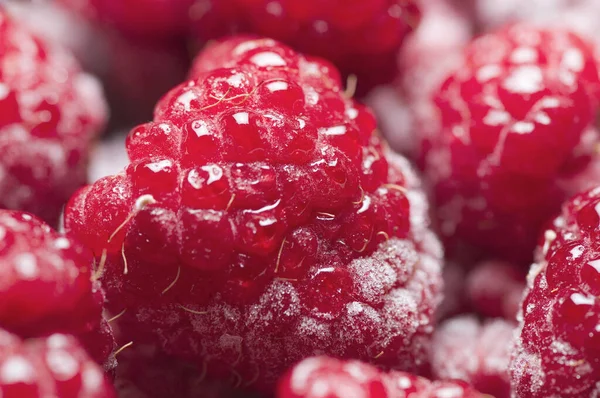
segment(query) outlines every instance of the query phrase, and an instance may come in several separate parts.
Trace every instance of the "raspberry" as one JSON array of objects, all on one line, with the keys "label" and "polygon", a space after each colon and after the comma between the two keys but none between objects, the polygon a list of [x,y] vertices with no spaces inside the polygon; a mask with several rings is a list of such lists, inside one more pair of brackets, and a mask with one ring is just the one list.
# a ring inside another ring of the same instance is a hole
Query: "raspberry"
[{"label": "raspberry", "polygon": [[525,262],[529,261],[538,235],[546,221],[558,211],[561,202],[572,193],[561,183],[582,172],[596,155],[594,147],[599,141],[597,131],[588,128],[596,116],[600,82],[591,47],[576,35],[565,31],[540,29],[521,25],[514,25],[476,39],[464,51],[464,66],[449,76],[434,98],[440,112],[442,127],[425,147],[425,169],[433,188],[441,232],[451,247],[456,241],[468,243],[487,250],[500,258]]},{"label": "raspberry", "polygon": [[511,345],[515,326],[510,322],[499,319],[486,321],[482,324],[472,316],[462,316],[448,320],[438,327],[434,335],[432,347],[432,373],[435,378],[446,379],[457,379],[465,381],[471,384],[478,390],[498,398],[510,398],[510,382],[508,370]]},{"label": "raspberry", "polygon": [[72,193],[86,181],[86,165],[90,142],[101,128],[106,115],[100,88],[93,78],[81,72],[79,66],[69,54],[32,35],[17,23],[9,19],[4,10],[0,9],[0,151],[0,208],[24,210],[35,213],[50,222],[56,222],[62,207]]},{"label": "raspberry", "polygon": [[391,81],[396,73],[396,60],[397,52],[406,36],[418,25],[420,14],[415,0],[355,0],[350,2],[342,0],[290,0],[260,1],[237,0],[197,0],[191,11],[196,36],[203,40],[216,38],[230,32],[244,32],[258,34],[280,40],[303,52],[326,58],[332,62],[346,75],[353,74],[357,75],[359,92],[364,92],[375,85]]},{"label": "raspberry", "polygon": [[60,0],[58,1],[90,18],[112,25],[120,31],[129,35],[153,39],[160,39],[183,36],[187,32],[189,24],[189,10],[195,0]]},{"label": "raspberry", "polygon": [[538,247],[535,264],[531,267],[528,277],[528,284],[519,315],[520,326],[519,335],[511,362],[511,378],[516,396],[539,397],[559,396],[567,398],[572,397],[595,396],[598,392],[598,382],[600,378],[600,367],[598,361],[600,306],[598,299],[600,288],[597,266],[600,255],[598,245],[600,190],[595,189],[578,195],[564,204],[561,213],[544,233],[544,239]]},{"label": "raspberry", "polygon": [[114,390],[100,368],[91,360],[73,337],[60,334],[53,334],[45,338],[22,340],[18,337],[0,328],[0,389],[3,398],[43,398],[47,397],[68,398],[117,398]]},{"label": "raspberry", "polygon": [[279,382],[277,398],[318,398],[322,397],[335,398],[357,397],[368,398],[404,397],[411,398],[473,398],[484,397],[466,383],[459,381],[441,381],[431,382],[426,379],[408,373],[396,371],[386,374],[371,365],[354,360],[344,361],[327,357],[313,357],[304,360],[293,367]]},{"label": "raspberry", "polygon": [[238,41],[224,67],[205,72],[174,89],[156,105],[155,121],[135,128],[128,137],[127,148],[131,162],[122,173],[102,179],[76,193],[65,210],[65,228],[92,248],[103,268],[110,309],[116,313],[127,310],[117,321],[132,340],[155,342],[167,353],[205,366],[212,378],[232,376],[258,388],[268,388],[292,362],[317,353],[365,359],[386,367],[417,371],[425,366],[432,315],[439,300],[441,247],[428,227],[426,199],[407,161],[384,150],[371,112],[343,95],[337,71],[319,60],[298,55],[289,48],[269,39]]},{"label": "raspberry", "polygon": [[39,219],[28,214],[12,211],[0,210],[0,263],[4,266],[0,267],[0,327],[24,338],[40,337],[55,333],[65,333],[81,336],[82,340],[98,362],[102,363],[106,362],[107,369],[114,367],[114,358],[110,358],[113,349],[114,342],[110,328],[102,319],[103,294],[98,282],[91,282],[91,272],[89,267],[92,261],[91,254],[74,241],[59,234]]}]

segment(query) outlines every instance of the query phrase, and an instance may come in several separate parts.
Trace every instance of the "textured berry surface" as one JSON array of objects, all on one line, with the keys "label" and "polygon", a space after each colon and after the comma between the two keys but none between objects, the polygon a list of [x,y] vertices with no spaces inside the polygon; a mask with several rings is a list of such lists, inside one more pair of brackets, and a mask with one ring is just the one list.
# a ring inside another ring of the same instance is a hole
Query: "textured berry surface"
[{"label": "textured berry surface", "polygon": [[153,39],[161,39],[185,35],[189,25],[189,11],[192,4],[195,0],[57,0],[61,3],[93,19],[112,25],[121,32],[128,35]]},{"label": "textured berry surface", "polygon": [[116,398],[116,393],[99,366],[88,357],[75,338],[60,334],[53,334],[45,338],[22,340],[18,337],[0,328],[0,392],[3,398],[45,398],[49,397],[64,398]]},{"label": "textured berry surface", "polygon": [[397,52],[406,36],[418,25],[420,14],[415,0],[355,0],[351,1],[337,0],[278,0],[274,1],[224,0],[197,0],[192,9],[191,14],[196,31],[196,35],[202,39],[214,38],[230,32],[244,32],[257,34],[283,41],[299,51],[326,58],[335,64],[345,74],[355,74],[358,78],[359,90],[363,92],[374,85],[392,80],[396,71],[396,60]]},{"label": "textured berry surface", "polygon": [[531,268],[528,277],[528,285],[519,316],[521,328],[511,363],[511,372],[513,387],[517,397],[547,397],[552,396],[571,397],[596,396],[600,391],[598,382],[600,378],[600,334],[597,327],[600,322],[600,278],[598,268],[600,253],[598,236],[600,229],[600,191],[596,189],[576,196],[563,206],[561,215],[556,218],[545,232],[538,248],[536,262]]},{"label": "textured berry surface", "polygon": [[[145,345],[135,344],[119,354],[119,364],[115,382],[115,386],[120,398],[255,398],[259,398],[259,396],[233,388],[226,383],[211,382],[205,380],[206,373],[200,368],[157,351],[155,347]],[[230,383],[236,383],[232,379]]]},{"label": "textured berry surface", "polygon": [[597,68],[591,47],[576,35],[560,30],[546,30],[520,25],[514,25],[497,32],[482,36],[471,43],[464,52],[464,65],[448,77],[434,98],[440,112],[441,128],[424,146],[426,173],[433,186],[441,233],[449,240],[466,242],[487,250],[501,257],[523,261],[529,260],[542,226],[557,212],[562,202],[572,193],[561,182],[582,172],[596,155],[594,151],[598,141],[598,132],[587,127],[594,121],[597,109],[599,81]]},{"label": "textured berry surface", "polygon": [[388,373],[383,372],[371,365],[356,360],[344,361],[327,357],[313,357],[304,360],[296,365],[280,380],[276,396],[278,398],[346,398],[350,397],[361,398],[391,398],[395,397],[416,398],[478,398],[483,396],[466,383],[461,381],[440,381],[432,382],[426,379],[408,373],[396,371]]},{"label": "textured berry surface", "polygon": [[511,345],[516,324],[500,319],[486,321],[482,324],[474,316],[462,316],[448,320],[440,325],[434,335],[431,352],[432,375],[437,379],[456,379],[468,382],[475,388],[496,398],[508,398],[510,394],[509,362]]},{"label": "textured berry surface", "polygon": [[224,68],[197,74],[196,78],[175,88],[156,106],[155,121],[132,130],[126,145],[131,162],[121,174],[106,177],[76,193],[66,208],[65,228],[92,248],[105,267],[104,280],[112,312],[127,310],[118,321],[131,339],[155,341],[167,352],[202,364],[218,377],[235,375],[248,384],[259,387],[272,384],[291,363],[318,352],[369,360],[381,365],[415,371],[425,366],[432,314],[439,300],[441,250],[435,236],[428,230],[427,202],[407,161],[384,150],[377,134],[375,120],[368,110],[342,94],[338,72],[323,61],[298,55],[285,46],[269,39],[245,40],[235,39],[231,59],[223,59]]},{"label": "textured berry surface", "polygon": [[86,165],[90,142],[102,127],[105,116],[105,106],[99,86],[93,78],[83,73],[73,58],[61,49],[52,46],[31,34],[18,24],[8,18],[4,10],[0,8],[0,154],[0,207],[23,210],[35,213],[51,223],[56,221],[62,207],[72,193],[86,182]]},{"label": "textured berry surface", "polygon": [[4,329],[16,334],[23,338],[40,337],[53,333],[66,333],[80,336],[84,344],[99,363],[105,363],[109,368],[114,366],[113,359],[109,359],[114,344],[110,328],[102,319],[102,306],[104,298],[98,282],[91,282],[91,271],[92,257],[90,253],[74,241],[57,233],[41,220],[28,214],[14,211],[0,210],[0,297],[0,326]]}]

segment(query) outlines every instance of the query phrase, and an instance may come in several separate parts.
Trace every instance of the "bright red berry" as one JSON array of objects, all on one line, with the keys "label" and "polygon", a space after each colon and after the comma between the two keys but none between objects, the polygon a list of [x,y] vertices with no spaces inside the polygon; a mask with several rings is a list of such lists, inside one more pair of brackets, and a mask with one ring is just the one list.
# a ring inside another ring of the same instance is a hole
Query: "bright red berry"
[{"label": "bright red berry", "polygon": [[466,242],[487,250],[500,257],[525,261],[529,259],[542,226],[559,208],[562,201],[573,193],[564,183],[585,169],[596,154],[594,149],[599,140],[597,131],[588,128],[596,117],[600,82],[591,46],[579,37],[566,31],[538,29],[522,25],[515,25],[476,39],[465,49],[463,66],[449,76],[434,98],[439,110],[442,127],[425,146],[426,173],[432,184],[441,233],[449,240]]},{"label": "bright red berry", "polygon": [[508,398],[510,394],[510,381],[508,369],[514,330],[516,325],[511,322],[499,319],[486,321],[482,323],[472,316],[461,316],[446,321],[435,331],[431,352],[431,363],[433,377],[441,379],[459,379],[470,383],[478,390],[497,398]]},{"label": "bright red berry", "polygon": [[202,73],[171,91],[156,106],[155,121],[135,128],[128,137],[127,148],[131,162],[121,174],[106,177],[76,193],[65,210],[65,228],[92,248],[105,269],[104,280],[112,312],[127,310],[118,321],[132,338],[157,342],[166,352],[198,362],[219,378],[233,375],[259,387],[272,384],[291,363],[319,352],[368,360],[387,367],[414,370],[424,367],[432,314],[439,300],[441,252],[436,238],[428,229],[427,202],[407,161],[386,151],[375,132],[376,122],[368,110],[344,95],[337,70],[319,60],[305,57],[270,39],[234,40],[235,46],[222,68]]},{"label": "bright red berry", "polygon": [[519,317],[521,327],[511,364],[512,386],[518,397],[547,397],[551,396],[572,397],[595,396],[600,378],[600,333],[598,327],[600,320],[600,278],[599,267],[600,249],[598,245],[600,229],[600,191],[595,189],[576,196],[563,205],[561,213],[544,233],[537,252],[536,263],[532,266],[528,276],[528,284]]},{"label": "bright red berry", "polygon": [[392,398],[396,397],[417,398],[479,398],[483,396],[466,383],[459,381],[440,381],[432,382],[424,378],[407,373],[396,371],[387,374],[369,364],[354,360],[344,361],[328,357],[313,357],[304,360],[296,365],[280,380],[276,396],[278,398],[319,398],[323,397],[334,398],[358,397],[363,398]]},{"label": "bright red berry", "polygon": [[114,358],[109,358],[114,348],[114,342],[110,328],[102,319],[102,307],[104,298],[98,282],[92,282],[91,265],[92,255],[78,243],[54,231],[40,219],[25,213],[4,210],[0,210],[0,293],[0,327],[24,338],[40,337],[55,333],[63,333],[81,336],[83,342],[96,360],[110,368],[114,367]]},{"label": "bright red berry", "polygon": [[105,117],[105,106],[99,86],[93,78],[81,72],[79,66],[69,54],[31,34],[21,26],[8,18],[4,11],[0,8],[0,154],[0,207],[30,211],[50,222],[56,222],[62,207],[70,195],[86,181],[86,166],[89,147],[92,140],[102,127]]},{"label": "bright red berry", "polygon": [[0,392],[3,398],[44,398],[48,397],[67,398],[116,398],[116,393],[99,366],[93,361],[81,347],[75,338],[61,334],[55,334],[42,338],[22,340],[4,329],[0,329]]},{"label": "bright red berry", "polygon": [[283,42],[302,52],[323,57],[334,63],[344,75],[357,74],[359,90],[363,92],[374,85],[391,81],[396,73],[396,60],[397,52],[405,38],[418,24],[420,16],[416,1],[410,0],[329,0],[325,1],[317,0],[197,0],[191,11],[193,26],[197,36],[203,40],[215,38],[231,32],[246,32],[274,38]]}]

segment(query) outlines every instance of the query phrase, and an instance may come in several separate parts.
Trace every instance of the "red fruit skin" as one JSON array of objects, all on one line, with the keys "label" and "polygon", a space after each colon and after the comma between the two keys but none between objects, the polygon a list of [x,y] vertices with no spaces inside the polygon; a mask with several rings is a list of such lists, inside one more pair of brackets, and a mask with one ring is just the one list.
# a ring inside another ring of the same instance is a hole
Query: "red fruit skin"
[{"label": "red fruit skin", "polygon": [[488,320],[482,323],[473,316],[464,315],[447,320],[436,329],[432,343],[431,355],[432,375],[435,379],[458,379],[469,383],[476,389],[497,398],[510,398],[510,379],[508,370],[514,330],[516,326],[513,322],[500,319]]},{"label": "red fruit skin", "polygon": [[562,181],[582,173],[596,155],[593,148],[598,141],[597,131],[588,128],[594,120],[597,111],[599,82],[598,71],[591,46],[574,34],[555,29],[542,29],[521,25],[514,25],[474,40],[464,51],[464,65],[448,78],[433,99],[437,103],[442,128],[424,144],[425,172],[432,186],[441,233],[451,247],[458,242],[464,242],[483,249],[499,258],[520,262],[529,261],[539,233],[545,222],[557,212],[563,200],[573,193],[563,186]]},{"label": "red fruit skin", "polygon": [[0,391],[3,398],[43,398],[47,397],[68,398],[117,398],[113,387],[99,366],[87,355],[85,351],[72,336],[56,334],[43,338],[22,340],[4,329],[0,329]]},{"label": "red fruit skin", "polygon": [[407,160],[386,152],[377,134],[375,120],[368,110],[342,94],[340,76],[328,63],[298,55],[287,47],[267,38],[238,42],[223,68],[208,71],[174,89],[157,104],[154,122],[135,128],[128,137],[127,148],[131,162],[122,173],[104,178],[76,193],[65,209],[65,229],[93,249],[98,260],[106,254],[103,282],[107,291],[109,309],[116,314],[128,309],[117,321],[130,339],[154,342],[169,354],[206,366],[211,377],[224,378],[233,375],[254,388],[268,390],[293,362],[322,351],[342,357],[367,359],[382,366],[416,371],[424,368],[433,313],[440,300],[441,247],[428,227],[427,201]]},{"label": "red fruit skin", "polygon": [[324,1],[316,0],[269,1],[227,0],[197,0],[191,10],[192,28],[196,37],[203,41],[218,38],[231,33],[251,33],[279,40],[302,52],[325,58],[334,63],[345,76],[352,74],[357,76],[359,93],[364,93],[374,86],[391,81],[397,72],[396,61],[397,52],[407,35],[417,27],[420,19],[420,11],[416,1],[382,0],[357,0],[353,1],[333,0]]},{"label": "red fruit skin", "polygon": [[279,382],[277,391],[276,398],[317,398],[321,397],[336,398],[358,397],[363,398],[391,398],[395,397],[418,398],[477,398],[483,396],[466,383],[459,381],[440,381],[432,382],[424,378],[407,373],[396,371],[389,373],[384,373],[372,365],[354,360],[344,361],[324,356],[305,359],[296,365],[285,374]]},{"label": "red fruit skin", "polygon": [[599,337],[597,326],[600,320],[598,297],[600,286],[596,261],[600,256],[598,245],[600,192],[597,188],[580,194],[563,204],[562,211],[543,234],[536,252],[536,261],[529,271],[528,282],[518,319],[520,323],[518,336],[511,360],[511,375],[513,391],[517,397],[546,397],[550,396],[573,397],[593,396],[597,394],[600,377],[600,367],[598,361]]},{"label": "red fruit skin", "polygon": [[103,127],[107,115],[101,90],[95,79],[83,73],[75,60],[65,51],[31,34],[17,22],[10,19],[2,7],[0,14],[0,151],[0,207],[32,212],[52,223],[56,222],[62,207],[71,194],[86,182],[86,169],[90,143]]},{"label": "red fruit skin", "polygon": [[91,282],[91,265],[93,256],[77,242],[54,231],[40,219],[29,214],[14,211],[0,210],[0,298],[0,324],[2,328],[16,334],[22,338],[42,337],[55,333],[64,333],[80,336],[81,340],[95,360],[105,365],[108,370],[115,367],[113,355],[114,341],[110,327],[102,318],[102,308],[104,297],[99,282]]}]

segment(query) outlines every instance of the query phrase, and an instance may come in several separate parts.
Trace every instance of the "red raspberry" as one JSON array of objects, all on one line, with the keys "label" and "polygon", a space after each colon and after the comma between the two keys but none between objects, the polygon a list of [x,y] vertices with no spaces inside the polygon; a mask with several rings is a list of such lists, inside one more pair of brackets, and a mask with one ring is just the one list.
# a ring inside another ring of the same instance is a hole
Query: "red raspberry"
[{"label": "red raspberry", "polygon": [[445,321],[435,332],[431,352],[432,373],[435,378],[446,379],[457,379],[465,381],[471,384],[478,390],[498,398],[508,398],[510,394],[510,380],[508,370],[512,340],[515,327],[513,323],[499,319],[486,321],[482,324],[475,318],[471,316],[462,316]]},{"label": "red raspberry", "polygon": [[488,250],[499,257],[526,262],[530,259],[537,237],[543,225],[559,208],[562,201],[572,193],[563,182],[585,169],[596,155],[594,147],[600,142],[596,131],[587,127],[594,121],[597,109],[600,80],[591,47],[576,35],[564,31],[539,29],[515,24],[503,30],[476,39],[464,51],[464,65],[447,79],[435,97],[440,112],[442,127],[425,148],[427,175],[433,186],[441,233],[447,238],[466,242]]},{"label": "red raspberry", "polygon": [[391,81],[396,74],[396,60],[397,52],[406,36],[417,26],[420,16],[419,10],[414,0],[323,0],[197,0],[191,11],[194,26],[198,37],[203,40],[215,38],[229,32],[241,32],[254,33],[280,40],[303,52],[323,57],[333,62],[345,75],[352,74],[357,75],[360,92],[364,92],[375,85]]},{"label": "red raspberry", "polygon": [[88,17],[115,26],[120,32],[135,36],[154,39],[160,39],[184,36],[188,30],[190,8],[195,0],[59,0],[59,2],[77,10]]},{"label": "red raspberry", "polygon": [[519,336],[511,363],[511,372],[513,387],[517,397],[589,397],[597,395],[600,376],[599,352],[600,338],[598,327],[600,320],[600,279],[598,269],[600,250],[598,245],[600,218],[600,189],[595,189],[576,196],[563,205],[562,212],[551,224],[538,248],[536,260],[528,275],[528,285],[519,315],[520,325]]},{"label": "red raspberry", "polygon": [[132,130],[126,145],[131,162],[123,173],[102,179],[76,194],[65,209],[65,228],[92,248],[104,269],[110,309],[116,312],[128,309],[118,321],[133,340],[155,340],[166,352],[198,362],[217,377],[233,375],[260,388],[272,384],[292,362],[320,352],[369,360],[383,366],[414,370],[424,368],[432,314],[439,300],[441,251],[436,238],[428,229],[426,200],[407,161],[384,151],[373,116],[367,109],[343,95],[338,72],[322,61],[299,55],[269,38],[237,42],[226,67],[203,73],[173,90],[156,106],[155,121]]},{"label": "red raspberry", "polygon": [[429,380],[407,373],[396,371],[386,374],[371,365],[354,360],[344,361],[327,357],[313,357],[304,360],[293,367],[279,382],[277,398],[319,398],[323,397],[334,398],[358,397],[365,398],[390,398],[395,397],[418,398],[480,398],[484,396],[465,383],[460,381],[429,382]]},{"label": "red raspberry", "polygon": [[102,316],[103,295],[98,282],[92,282],[90,266],[92,259],[91,254],[74,241],[59,234],[39,219],[28,214],[0,209],[0,302],[0,327],[24,338],[45,336],[52,333],[66,333],[81,336],[89,350],[100,363],[106,362],[107,369],[115,366],[114,359],[109,357],[113,349],[114,341],[108,324],[101,324]]},{"label": "red raspberry", "polygon": [[62,207],[71,194],[86,181],[86,168],[89,145],[91,141],[101,128],[106,115],[100,88],[93,78],[81,72],[79,66],[69,54],[32,35],[18,24],[10,20],[0,7],[0,154],[0,207],[30,211],[50,222],[56,222]]},{"label": "red raspberry", "polygon": [[24,340],[0,328],[0,391],[3,398],[44,398],[48,397],[65,398],[117,398],[112,386],[96,363],[91,360],[73,337],[60,334],[53,334],[44,338]]}]

